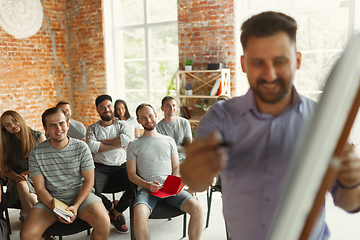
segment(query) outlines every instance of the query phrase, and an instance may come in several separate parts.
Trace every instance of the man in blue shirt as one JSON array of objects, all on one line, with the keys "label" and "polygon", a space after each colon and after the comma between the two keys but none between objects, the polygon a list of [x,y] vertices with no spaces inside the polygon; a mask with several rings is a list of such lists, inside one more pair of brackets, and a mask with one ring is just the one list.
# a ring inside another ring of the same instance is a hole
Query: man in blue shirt
[{"label": "man in blue shirt", "polygon": [[[296,35],[297,25],[294,19],[282,13],[265,12],[248,19],[242,26],[241,42],[245,53],[241,58],[242,69],[247,74],[250,90],[243,96],[220,102],[214,106],[203,118],[198,127],[194,144],[190,145],[186,151],[187,157],[180,167],[181,175],[187,185],[197,191],[206,189],[221,168],[223,199],[224,215],[231,238],[235,239],[254,240],[266,239],[285,179],[291,158],[303,126],[313,113],[315,102],[298,94],[293,84],[295,71],[300,68],[301,54],[296,51]],[[334,195],[334,200],[337,205],[348,211],[354,210],[360,207],[360,188],[356,187],[360,180],[359,159],[350,154],[354,149],[347,149],[338,179],[343,186],[336,189]],[[309,239],[324,240],[329,238],[330,234],[324,220],[324,211],[323,209]],[[229,143],[228,152],[221,148],[217,148],[221,142]]]}]

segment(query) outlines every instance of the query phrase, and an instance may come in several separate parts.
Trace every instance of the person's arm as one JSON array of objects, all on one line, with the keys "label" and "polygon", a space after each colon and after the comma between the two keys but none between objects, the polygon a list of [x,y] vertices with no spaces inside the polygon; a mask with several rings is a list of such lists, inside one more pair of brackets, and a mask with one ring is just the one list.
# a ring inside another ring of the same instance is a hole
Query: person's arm
[{"label": "person's arm", "polygon": [[90,169],[92,170],[82,171],[82,173],[84,180],[83,184],[73,205],[68,208],[67,210],[69,210],[73,212],[75,217],[77,214],[78,208],[79,208],[83,201],[87,198],[91,191],[94,185],[94,169]]},{"label": "person's arm", "polygon": [[217,132],[212,132],[205,138],[194,139],[193,143],[189,144],[186,150],[186,158],[182,162],[180,166],[180,174],[183,181],[190,188],[194,191],[200,192],[205,190],[212,184],[213,178],[217,176],[222,169],[226,166],[228,158],[227,150],[221,147],[222,140],[221,135]]},{"label": "person's arm", "polygon": [[39,143],[40,143],[46,140],[46,138],[44,134],[42,133],[40,136],[38,144]]},{"label": "person's arm", "polygon": [[173,154],[171,155],[172,167],[172,175],[176,176],[180,176],[179,167],[179,158],[178,154]]},{"label": "person's arm", "polygon": [[121,147],[121,142],[119,137],[115,137],[115,138],[108,139],[104,139],[100,141],[102,144],[109,145],[119,148]]},{"label": "person's arm", "polygon": [[128,176],[130,181],[137,185],[147,189],[152,192],[156,192],[162,187],[160,183],[156,181],[150,182],[148,182],[142,179],[136,172],[136,160],[128,160],[126,165],[127,165]]},{"label": "person's arm", "polygon": [[338,185],[333,193],[334,203],[338,206],[345,210],[350,212],[356,210],[360,209],[360,160],[354,151],[354,149],[349,143],[345,147],[341,157],[341,166],[337,177]]},{"label": "person's arm", "polygon": [[43,174],[39,174],[41,175],[34,176],[31,178],[33,182],[36,193],[40,201],[50,209],[52,209],[52,200],[53,198],[47,190],[45,186],[45,178]]},{"label": "person's arm", "polygon": [[86,141],[92,153],[95,153],[104,152],[120,148],[120,146],[116,146],[104,144],[97,140],[95,136],[95,124],[88,126],[86,137]]},{"label": "person's arm", "polygon": [[135,138],[138,138],[140,135],[140,131],[139,127],[135,127],[135,133],[134,134]]},{"label": "person's arm", "polygon": [[10,183],[12,181],[19,181],[26,180],[26,176],[24,175],[15,173],[13,170],[7,171],[5,171],[5,163],[4,154],[4,150],[1,144],[0,146],[0,168],[4,176],[5,176],[10,179]]}]

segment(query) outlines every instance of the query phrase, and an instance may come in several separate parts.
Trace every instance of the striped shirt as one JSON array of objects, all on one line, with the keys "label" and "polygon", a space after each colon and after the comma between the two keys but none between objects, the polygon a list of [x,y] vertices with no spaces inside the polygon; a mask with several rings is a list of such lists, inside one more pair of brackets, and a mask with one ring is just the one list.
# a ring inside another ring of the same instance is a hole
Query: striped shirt
[{"label": "striped shirt", "polygon": [[54,197],[63,197],[64,195],[69,196],[69,194],[77,194],[83,184],[84,179],[81,172],[94,169],[94,165],[91,153],[89,148],[85,142],[75,139],[69,137],[69,143],[63,149],[57,149],[51,146],[48,140],[39,144],[32,149],[29,155],[29,173],[30,177],[38,176],[38,175],[43,174],[45,179],[45,186],[49,193]]}]

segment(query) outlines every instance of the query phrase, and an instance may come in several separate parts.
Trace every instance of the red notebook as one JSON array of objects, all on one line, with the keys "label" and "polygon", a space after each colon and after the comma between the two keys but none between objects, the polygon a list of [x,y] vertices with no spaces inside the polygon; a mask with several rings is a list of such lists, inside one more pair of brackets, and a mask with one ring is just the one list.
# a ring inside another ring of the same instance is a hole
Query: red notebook
[{"label": "red notebook", "polygon": [[181,191],[184,186],[184,184],[181,180],[181,178],[176,176],[170,175],[169,174],[165,181],[162,188],[155,193],[151,192],[149,193],[157,197],[161,198],[165,198],[173,196],[175,196]]}]

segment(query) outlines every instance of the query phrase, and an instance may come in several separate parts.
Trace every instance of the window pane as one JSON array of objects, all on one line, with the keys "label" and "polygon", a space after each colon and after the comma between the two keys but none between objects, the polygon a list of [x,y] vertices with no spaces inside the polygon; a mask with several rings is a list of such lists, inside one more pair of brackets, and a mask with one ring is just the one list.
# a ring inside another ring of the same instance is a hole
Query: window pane
[{"label": "window pane", "polygon": [[161,60],[156,60],[150,61],[150,73],[151,85],[151,89],[162,90],[163,90],[167,91],[172,79],[175,75],[175,73],[178,68],[178,60],[176,57],[175,59]]},{"label": "window pane", "polygon": [[161,109],[161,101],[166,95],[166,91],[160,91],[156,92],[151,92],[151,98],[150,103],[154,108],[155,110],[158,114],[158,123],[163,117],[163,113]]},{"label": "window pane", "polygon": [[340,52],[334,53],[324,52],[326,53],[303,53],[302,56],[301,67],[299,71],[297,71],[297,79],[295,84],[298,91],[321,91],[324,86],[326,78],[331,70],[333,65],[337,60],[340,54]]},{"label": "window pane", "polygon": [[145,42],[144,37],[145,39],[144,29],[131,29],[133,30],[128,30],[118,31],[117,34],[117,40],[116,44],[121,44],[118,39],[120,39],[121,35],[119,34],[123,34],[122,39],[123,37],[123,43],[124,59],[141,58],[145,58]]},{"label": "window pane", "polygon": [[315,0],[317,1],[311,0],[297,0],[296,2],[296,6],[299,7],[307,6],[318,5],[339,4],[336,6],[340,7],[340,2],[344,1],[342,0]]},{"label": "window pane", "polygon": [[177,25],[168,25],[166,26],[153,27],[149,29],[150,41],[150,56],[151,58],[158,57],[177,57],[178,55],[178,39],[177,32],[178,34]]},{"label": "window pane", "polygon": [[148,15],[148,23],[166,21],[176,21],[177,19],[177,1],[175,0],[147,0]]},{"label": "window pane", "polygon": [[146,91],[140,92],[128,91],[125,93],[126,97],[126,102],[128,106],[130,112],[132,116],[136,118],[135,109],[136,111],[137,106],[141,104],[142,103],[147,103],[147,98]]},{"label": "window pane", "polygon": [[299,13],[296,18],[298,23],[299,28],[298,37],[298,47],[300,50],[327,49],[342,49],[346,45],[348,34],[348,8],[341,8],[337,9],[318,11],[312,11],[304,13]]},{"label": "window pane", "polygon": [[257,11],[265,9],[288,8],[289,6],[290,8],[291,1],[287,0],[270,0],[272,1],[266,0],[248,0],[247,5],[248,3],[248,10],[251,11]]},{"label": "window pane", "polygon": [[113,14],[114,22],[113,20],[114,27],[118,27],[126,25],[129,25],[140,24],[144,23],[144,11],[143,0],[113,0]]},{"label": "window pane", "polygon": [[125,88],[128,89],[146,89],[146,80],[145,61],[130,61],[124,63],[125,69]]}]

